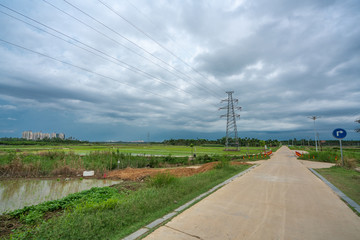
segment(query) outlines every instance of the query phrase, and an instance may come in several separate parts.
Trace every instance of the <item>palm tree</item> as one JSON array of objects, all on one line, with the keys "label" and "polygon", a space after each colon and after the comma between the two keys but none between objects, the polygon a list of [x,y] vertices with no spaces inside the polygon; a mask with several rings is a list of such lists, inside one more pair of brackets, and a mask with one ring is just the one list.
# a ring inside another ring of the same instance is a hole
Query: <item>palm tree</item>
[{"label": "palm tree", "polygon": [[[356,128],[355,131],[360,133],[360,128]],[[360,123],[360,117],[359,119],[355,120],[355,122]]]}]

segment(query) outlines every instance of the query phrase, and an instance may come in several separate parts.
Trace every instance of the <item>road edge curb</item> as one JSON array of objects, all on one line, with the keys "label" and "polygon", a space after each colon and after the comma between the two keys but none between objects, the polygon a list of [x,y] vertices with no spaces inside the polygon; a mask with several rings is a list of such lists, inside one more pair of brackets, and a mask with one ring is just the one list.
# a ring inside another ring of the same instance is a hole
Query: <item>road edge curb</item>
[{"label": "road edge curb", "polygon": [[219,184],[209,190],[179,207],[161,218],[157,219],[133,233],[122,239],[125,240],[133,240],[137,239],[146,234],[157,227],[161,224],[170,219],[176,216],[186,209],[193,205],[195,203],[203,199],[220,188],[236,179],[237,178],[247,173],[256,167],[260,165],[257,164],[239,173]]},{"label": "road edge curb", "polygon": [[326,184],[342,199],[348,204],[352,207],[360,214],[360,205],[358,204],[346,195],[344,193],[331,183],[325,178],[313,169],[311,168],[308,169],[319,178]]}]

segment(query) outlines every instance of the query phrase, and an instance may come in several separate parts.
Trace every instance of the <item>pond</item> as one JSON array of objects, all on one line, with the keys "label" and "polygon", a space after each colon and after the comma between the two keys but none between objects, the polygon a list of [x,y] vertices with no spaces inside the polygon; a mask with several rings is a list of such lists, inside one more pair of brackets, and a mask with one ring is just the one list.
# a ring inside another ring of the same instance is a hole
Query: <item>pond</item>
[{"label": "pond", "polygon": [[85,179],[81,180],[77,179],[66,181],[62,179],[61,181],[52,180],[20,179],[18,180],[6,180],[0,181],[0,214],[5,213],[3,212],[19,209],[24,207],[38,204],[45,201],[60,199],[70,194],[90,189],[93,187],[100,187],[109,186],[122,182],[119,180],[115,181],[111,180]]}]

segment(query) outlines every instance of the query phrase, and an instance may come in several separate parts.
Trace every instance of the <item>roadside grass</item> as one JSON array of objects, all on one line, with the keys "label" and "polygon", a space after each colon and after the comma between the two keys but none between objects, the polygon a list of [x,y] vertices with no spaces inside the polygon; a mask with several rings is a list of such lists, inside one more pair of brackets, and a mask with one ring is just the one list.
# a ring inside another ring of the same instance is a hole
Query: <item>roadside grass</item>
[{"label": "roadside grass", "polygon": [[[190,200],[234,175],[248,168],[248,165],[238,165],[230,166],[224,160],[213,170],[188,177],[177,178],[167,175],[158,175],[148,180],[145,186],[139,188],[135,191],[119,191],[115,193],[107,187],[102,189],[106,189],[105,196],[96,193],[94,196],[89,195],[85,198],[80,198],[76,200],[68,206],[66,204],[64,212],[60,216],[54,217],[47,221],[41,220],[30,221],[29,223],[24,222],[25,227],[17,231],[9,237],[12,239],[117,239],[124,237],[132,232],[175,209]],[[18,213],[10,213],[21,217],[31,215],[31,211],[26,211],[27,215],[19,213],[25,210],[18,210]],[[44,208],[34,206],[34,212]]]},{"label": "roadside grass", "polygon": [[[327,162],[341,164],[341,155],[340,148],[336,146],[330,147],[324,147],[323,146],[322,151],[315,152],[315,147],[301,146],[291,146],[290,149],[295,150],[304,150],[309,152],[309,154],[304,154],[300,159],[315,161]],[[347,147],[343,147],[343,155],[346,167],[351,168],[360,167],[360,148],[356,147],[346,146]]]},{"label": "roadside grass", "polygon": [[322,152],[311,151],[307,154],[303,154],[299,159],[315,161],[324,162],[334,163],[338,162],[336,160],[338,157],[337,153],[335,152],[324,151]]},{"label": "roadside grass", "polygon": [[337,166],[332,166],[334,167],[323,169],[317,169],[315,170],[338,188],[345,194],[357,203],[360,204],[360,173],[352,169],[347,169]]},{"label": "roadside grass", "polygon": [[[299,159],[314,161],[325,162],[334,163],[338,165],[342,165],[341,158],[341,154],[339,150],[331,148],[332,149],[328,149],[321,151],[315,152],[317,151],[311,151],[310,150],[308,154],[303,154]],[[343,150],[344,166],[347,168],[355,168],[360,165],[360,152],[346,151]]]}]

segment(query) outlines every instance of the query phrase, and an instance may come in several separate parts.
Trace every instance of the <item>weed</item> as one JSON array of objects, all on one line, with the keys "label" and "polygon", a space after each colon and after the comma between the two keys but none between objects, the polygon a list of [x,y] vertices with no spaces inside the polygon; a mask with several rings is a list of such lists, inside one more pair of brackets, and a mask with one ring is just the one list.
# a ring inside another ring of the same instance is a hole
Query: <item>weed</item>
[{"label": "weed", "polygon": [[230,163],[229,160],[225,159],[223,159],[218,163],[216,164],[214,168],[217,169],[229,168],[230,167]]},{"label": "weed", "polygon": [[174,176],[168,173],[159,173],[154,176],[150,178],[149,182],[150,186],[158,188],[166,186],[173,183],[177,181],[177,178]]},{"label": "weed", "polygon": [[350,169],[355,169],[357,167],[356,160],[351,158],[344,158],[344,167]]}]

